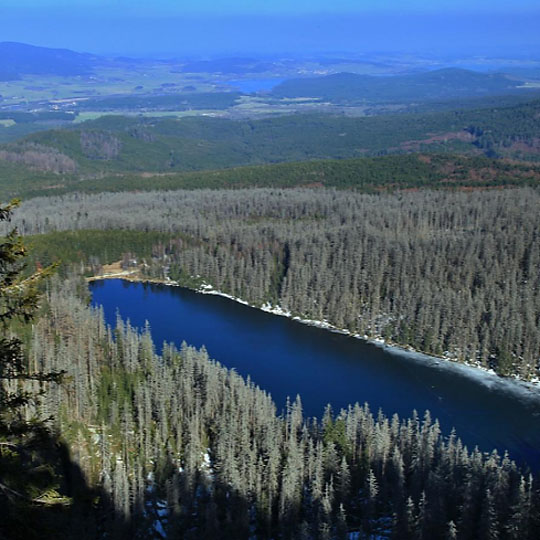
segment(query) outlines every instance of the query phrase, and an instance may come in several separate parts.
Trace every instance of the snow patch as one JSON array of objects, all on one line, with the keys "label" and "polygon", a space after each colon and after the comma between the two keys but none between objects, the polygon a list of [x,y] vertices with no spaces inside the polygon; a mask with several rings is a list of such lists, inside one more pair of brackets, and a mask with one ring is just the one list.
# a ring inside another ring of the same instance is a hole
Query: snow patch
[{"label": "snow patch", "polygon": [[274,306],[269,302],[265,303],[260,309],[265,312],[270,313],[275,315],[284,316],[289,318],[293,317],[290,311],[284,309],[280,306]]},{"label": "snow patch", "polygon": [[[380,336],[370,338],[366,335],[354,333],[347,329],[339,328],[331,324],[326,320],[305,319],[298,316],[293,316],[291,312],[278,305],[274,306],[269,301],[260,307],[261,310],[275,315],[284,316],[300,323],[328,330],[337,333],[359,339],[383,348],[393,354],[405,356],[432,366],[439,366],[445,369],[454,369],[469,377],[474,379],[489,387],[499,385],[501,390],[518,393],[529,398],[540,399],[540,378],[535,378],[529,381],[522,380],[516,375],[509,378],[502,378],[492,369],[483,367],[476,362],[458,362],[448,351],[441,357],[431,356],[413,349],[399,346],[389,342]],[[212,294],[225,297],[241,304],[256,307],[241,299],[214,289],[212,285],[204,283],[196,291],[205,294]]]},{"label": "snow patch", "polygon": [[224,293],[213,288],[211,284],[203,283],[196,291],[203,294],[209,294],[224,297],[235,301],[241,304],[249,306],[249,303],[241,299],[228,294]]},{"label": "snow patch", "polygon": [[199,470],[206,481],[207,488],[210,490],[213,485],[215,476],[215,473],[211,463],[210,450],[211,449],[207,448],[206,452],[202,453],[202,462],[199,468]]},{"label": "snow patch", "polygon": [[[298,316],[293,316],[291,312],[278,305],[275,306],[268,302],[259,307],[253,305],[242,299],[215,289],[211,284],[203,282],[196,290],[196,292],[224,297],[244,305],[256,308],[275,315],[284,316],[298,322],[362,340],[383,348],[394,354],[405,355],[433,366],[438,366],[448,369],[455,369],[468,376],[481,382],[489,387],[498,384],[503,391],[514,392],[535,399],[540,399],[540,378],[536,377],[529,380],[523,380],[517,374],[507,378],[500,377],[493,370],[480,365],[477,361],[458,362],[454,356],[448,350],[440,357],[431,356],[408,347],[403,347],[387,341],[381,336],[371,337],[352,332],[347,329],[339,328],[331,324],[326,320],[305,319]],[[159,283],[168,286],[181,286],[179,283],[167,277],[165,282]],[[145,281],[153,282],[149,278]]]}]

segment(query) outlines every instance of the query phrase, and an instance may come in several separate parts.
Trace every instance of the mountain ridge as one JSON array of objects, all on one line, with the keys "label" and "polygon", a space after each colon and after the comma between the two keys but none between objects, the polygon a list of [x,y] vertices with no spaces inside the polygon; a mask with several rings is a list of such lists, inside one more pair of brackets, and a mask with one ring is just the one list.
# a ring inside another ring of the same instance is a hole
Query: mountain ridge
[{"label": "mountain ridge", "polygon": [[384,76],[364,75],[346,72],[317,77],[290,79],[276,86],[272,91],[273,96],[284,98],[299,98],[316,97],[328,101],[340,103],[344,101],[397,101],[421,99],[437,99],[453,97],[469,97],[498,94],[516,91],[524,82],[514,79],[503,73],[482,73],[455,67],[449,67],[436,70],[411,74]]},{"label": "mountain ridge", "polygon": [[0,42],[0,80],[6,81],[19,79],[24,75],[58,75],[65,76],[88,75],[92,73],[92,65],[100,58],[89,53],[81,53],[63,48],[51,48],[10,41]]}]

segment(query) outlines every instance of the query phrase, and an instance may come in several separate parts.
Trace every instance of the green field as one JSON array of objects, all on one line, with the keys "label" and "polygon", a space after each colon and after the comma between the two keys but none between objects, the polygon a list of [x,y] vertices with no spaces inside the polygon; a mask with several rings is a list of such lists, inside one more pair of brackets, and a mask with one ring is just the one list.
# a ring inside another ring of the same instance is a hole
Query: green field
[{"label": "green field", "polygon": [[31,102],[77,99],[87,97],[149,93],[153,92],[164,91],[164,85],[174,84],[177,92],[181,91],[184,86],[195,86],[197,91],[210,91],[214,90],[214,85],[203,77],[173,72],[174,66],[167,64],[154,63],[140,65],[109,67],[96,67],[93,75],[64,77],[58,76],[39,76],[25,75],[19,80],[0,82],[0,91],[3,106]]}]

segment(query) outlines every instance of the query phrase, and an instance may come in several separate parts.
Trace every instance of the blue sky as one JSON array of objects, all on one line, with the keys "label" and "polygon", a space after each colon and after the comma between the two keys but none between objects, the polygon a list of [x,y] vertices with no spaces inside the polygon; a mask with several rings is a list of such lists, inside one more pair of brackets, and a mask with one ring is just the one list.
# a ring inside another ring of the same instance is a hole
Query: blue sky
[{"label": "blue sky", "polygon": [[476,11],[493,12],[493,10],[508,12],[523,11],[538,9],[537,2],[532,0],[519,0],[511,2],[507,0],[334,0],[253,0],[202,0],[192,1],[170,0],[2,0],[2,9],[36,10],[64,8],[75,11],[91,11],[96,12],[102,10],[114,11],[118,10],[146,14],[224,13],[305,13],[330,12],[347,13],[395,11],[404,12],[421,11],[425,12],[458,11]]},{"label": "blue sky", "polygon": [[105,54],[198,56],[218,56],[235,54],[312,53],[339,51],[360,53],[374,51],[472,55],[476,54],[540,56],[540,5],[530,0],[382,0],[267,0],[202,0],[186,2],[179,0],[0,0],[0,41],[17,41]]}]

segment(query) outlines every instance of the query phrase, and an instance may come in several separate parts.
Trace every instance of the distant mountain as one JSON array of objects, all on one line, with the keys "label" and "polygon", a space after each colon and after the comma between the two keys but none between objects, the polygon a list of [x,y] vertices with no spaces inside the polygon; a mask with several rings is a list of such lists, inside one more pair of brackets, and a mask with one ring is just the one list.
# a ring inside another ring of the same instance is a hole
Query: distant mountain
[{"label": "distant mountain", "polygon": [[447,68],[428,72],[386,77],[343,73],[313,78],[292,79],[284,82],[274,88],[272,94],[278,97],[286,98],[315,97],[336,103],[369,101],[370,102],[429,100],[502,94],[512,92],[523,83],[500,73],[482,73],[456,68]]},{"label": "distant mountain", "polygon": [[0,47],[0,80],[12,80],[17,79],[24,75],[58,75],[63,76],[86,75],[91,73],[93,64],[97,59],[95,55],[78,53],[67,49],[54,49],[13,42],[1,42]]}]

